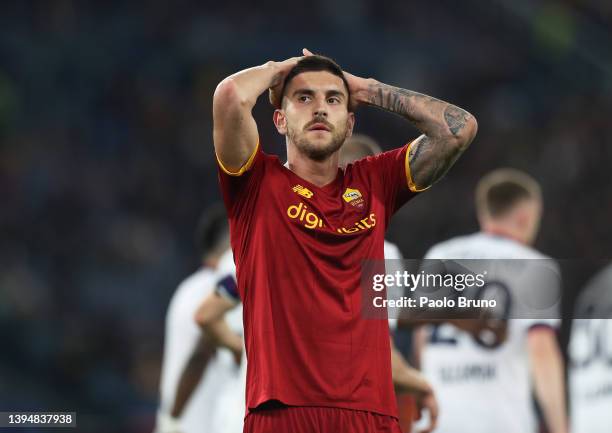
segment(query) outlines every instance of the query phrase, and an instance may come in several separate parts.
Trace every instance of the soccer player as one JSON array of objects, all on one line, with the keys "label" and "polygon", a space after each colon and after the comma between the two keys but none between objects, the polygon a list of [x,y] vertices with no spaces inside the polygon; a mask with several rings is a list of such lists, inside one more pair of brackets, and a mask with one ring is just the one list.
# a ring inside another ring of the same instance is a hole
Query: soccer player
[{"label": "soccer player", "polygon": [[[538,319],[508,319],[505,342],[492,347],[478,341],[469,334],[450,324],[429,327],[426,346],[422,350],[421,367],[433,386],[440,403],[439,432],[500,433],[532,433],[537,431],[531,396],[532,384],[550,433],[567,433],[562,357],[558,346],[556,331],[558,319],[543,318]],[[494,280],[508,288],[509,305],[517,301],[516,294],[522,289],[517,266],[532,263],[544,266],[551,261],[526,262],[530,259],[542,259],[546,257],[530,247],[537,234],[541,217],[542,203],[540,187],[533,178],[517,170],[499,169],[483,177],[477,186],[476,201],[480,232],[452,239],[431,247],[425,259],[525,259],[511,267],[490,267],[495,270]],[[530,287],[531,292],[546,288]],[[553,290],[559,292],[558,279]]]},{"label": "soccer player", "polygon": [[[474,138],[477,127],[473,115],[453,105],[421,94],[343,72],[335,62],[304,50],[304,56],[249,68],[224,79],[216,89],[213,102],[214,144],[219,166],[220,185],[230,220],[231,243],[237,268],[238,291],[243,302],[247,371],[245,432],[309,431],[314,432],[399,432],[391,375],[389,332],[387,320],[366,320],[360,316],[361,287],[360,282],[362,260],[383,258],[384,231],[394,211],[442,177]],[[424,133],[418,138],[401,147],[338,169],[338,150],[351,134],[355,120],[354,108],[360,104],[379,107],[404,117]],[[269,89],[277,131],[286,137],[287,165],[263,151],[252,110],[259,96]]]},{"label": "soccer player", "polygon": [[570,362],[569,376],[570,382],[570,400],[572,433],[601,433],[610,432],[612,417],[612,263],[596,275],[587,285],[580,295],[576,305],[575,318],[573,322],[568,353]]},{"label": "soccer player", "polygon": [[[215,346],[202,333],[192,319],[199,305],[206,296],[213,291],[218,278],[216,268],[223,253],[229,250],[229,236],[227,216],[222,206],[211,208],[204,212],[197,229],[196,240],[202,255],[202,267],[181,283],[171,299],[166,318],[166,330],[160,386],[160,400],[155,433],[191,433],[212,431],[212,420],[217,408],[217,395],[228,383],[239,378],[239,368],[235,360],[237,356],[226,349],[220,349],[215,352]],[[238,309],[228,314],[227,321],[233,332],[242,333],[241,311]],[[238,351],[243,346],[240,341]]]}]

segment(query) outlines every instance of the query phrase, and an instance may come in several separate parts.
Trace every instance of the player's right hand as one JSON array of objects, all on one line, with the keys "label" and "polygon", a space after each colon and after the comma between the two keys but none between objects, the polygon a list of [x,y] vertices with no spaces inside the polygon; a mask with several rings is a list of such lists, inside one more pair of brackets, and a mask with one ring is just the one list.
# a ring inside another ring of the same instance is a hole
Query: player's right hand
[{"label": "player's right hand", "polygon": [[280,62],[272,62],[273,66],[278,70],[274,78],[273,83],[269,90],[269,99],[274,108],[280,108],[281,104],[281,94],[285,78],[289,72],[302,58],[313,55],[314,54],[305,48],[302,50],[303,56],[293,57]]},{"label": "player's right hand", "polygon": [[430,433],[434,431],[437,426],[437,422],[439,413],[439,407],[433,391],[430,391],[417,396],[417,404],[419,412],[419,415],[417,419],[419,419],[423,416],[423,412],[426,410],[428,414],[429,418],[429,424],[426,428],[419,430],[419,433]]}]

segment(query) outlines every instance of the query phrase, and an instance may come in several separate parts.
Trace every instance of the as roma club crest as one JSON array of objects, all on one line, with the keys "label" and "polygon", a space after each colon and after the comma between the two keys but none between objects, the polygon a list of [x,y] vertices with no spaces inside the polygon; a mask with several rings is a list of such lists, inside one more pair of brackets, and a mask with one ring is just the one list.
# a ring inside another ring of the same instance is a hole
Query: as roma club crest
[{"label": "as roma club crest", "polygon": [[359,190],[350,188],[346,188],[346,189],[342,196],[344,201],[355,207],[359,208],[363,208],[365,202],[362,195]]}]

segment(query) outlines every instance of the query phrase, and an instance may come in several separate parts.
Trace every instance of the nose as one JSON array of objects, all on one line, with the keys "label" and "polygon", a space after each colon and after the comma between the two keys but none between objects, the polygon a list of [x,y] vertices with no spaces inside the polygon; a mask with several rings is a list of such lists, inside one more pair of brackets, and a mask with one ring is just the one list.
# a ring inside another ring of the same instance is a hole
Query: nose
[{"label": "nose", "polygon": [[321,104],[317,107],[315,109],[313,113],[314,117],[322,117],[327,118],[328,115],[327,110],[325,106]]}]

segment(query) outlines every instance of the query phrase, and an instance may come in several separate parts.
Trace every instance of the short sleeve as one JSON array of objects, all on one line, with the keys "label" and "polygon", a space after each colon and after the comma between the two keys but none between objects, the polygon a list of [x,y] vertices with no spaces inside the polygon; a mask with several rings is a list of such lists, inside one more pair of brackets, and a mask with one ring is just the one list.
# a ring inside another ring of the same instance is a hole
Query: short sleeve
[{"label": "short sleeve", "polygon": [[217,282],[215,290],[216,293],[236,305],[240,303],[240,298],[235,277],[233,274],[227,274],[221,277]]},{"label": "short sleeve", "polygon": [[244,165],[237,171],[233,172],[227,169],[217,157],[218,175],[222,196],[230,218],[233,218],[237,213],[248,210],[253,201],[254,193],[257,189],[263,175],[265,155],[261,149],[259,141],[253,153]]},{"label": "short sleeve", "polygon": [[408,159],[408,152],[412,142],[402,147],[385,152],[370,158],[368,158],[372,164],[372,168],[381,181],[380,185],[382,198],[384,202],[388,218],[396,212],[401,206],[424,190],[416,188],[412,180]]},{"label": "short sleeve", "polygon": [[215,292],[219,295],[235,304],[240,303],[240,296],[238,290],[235,276],[236,272],[232,251],[228,250],[221,257],[217,270],[217,279],[215,287]]}]

